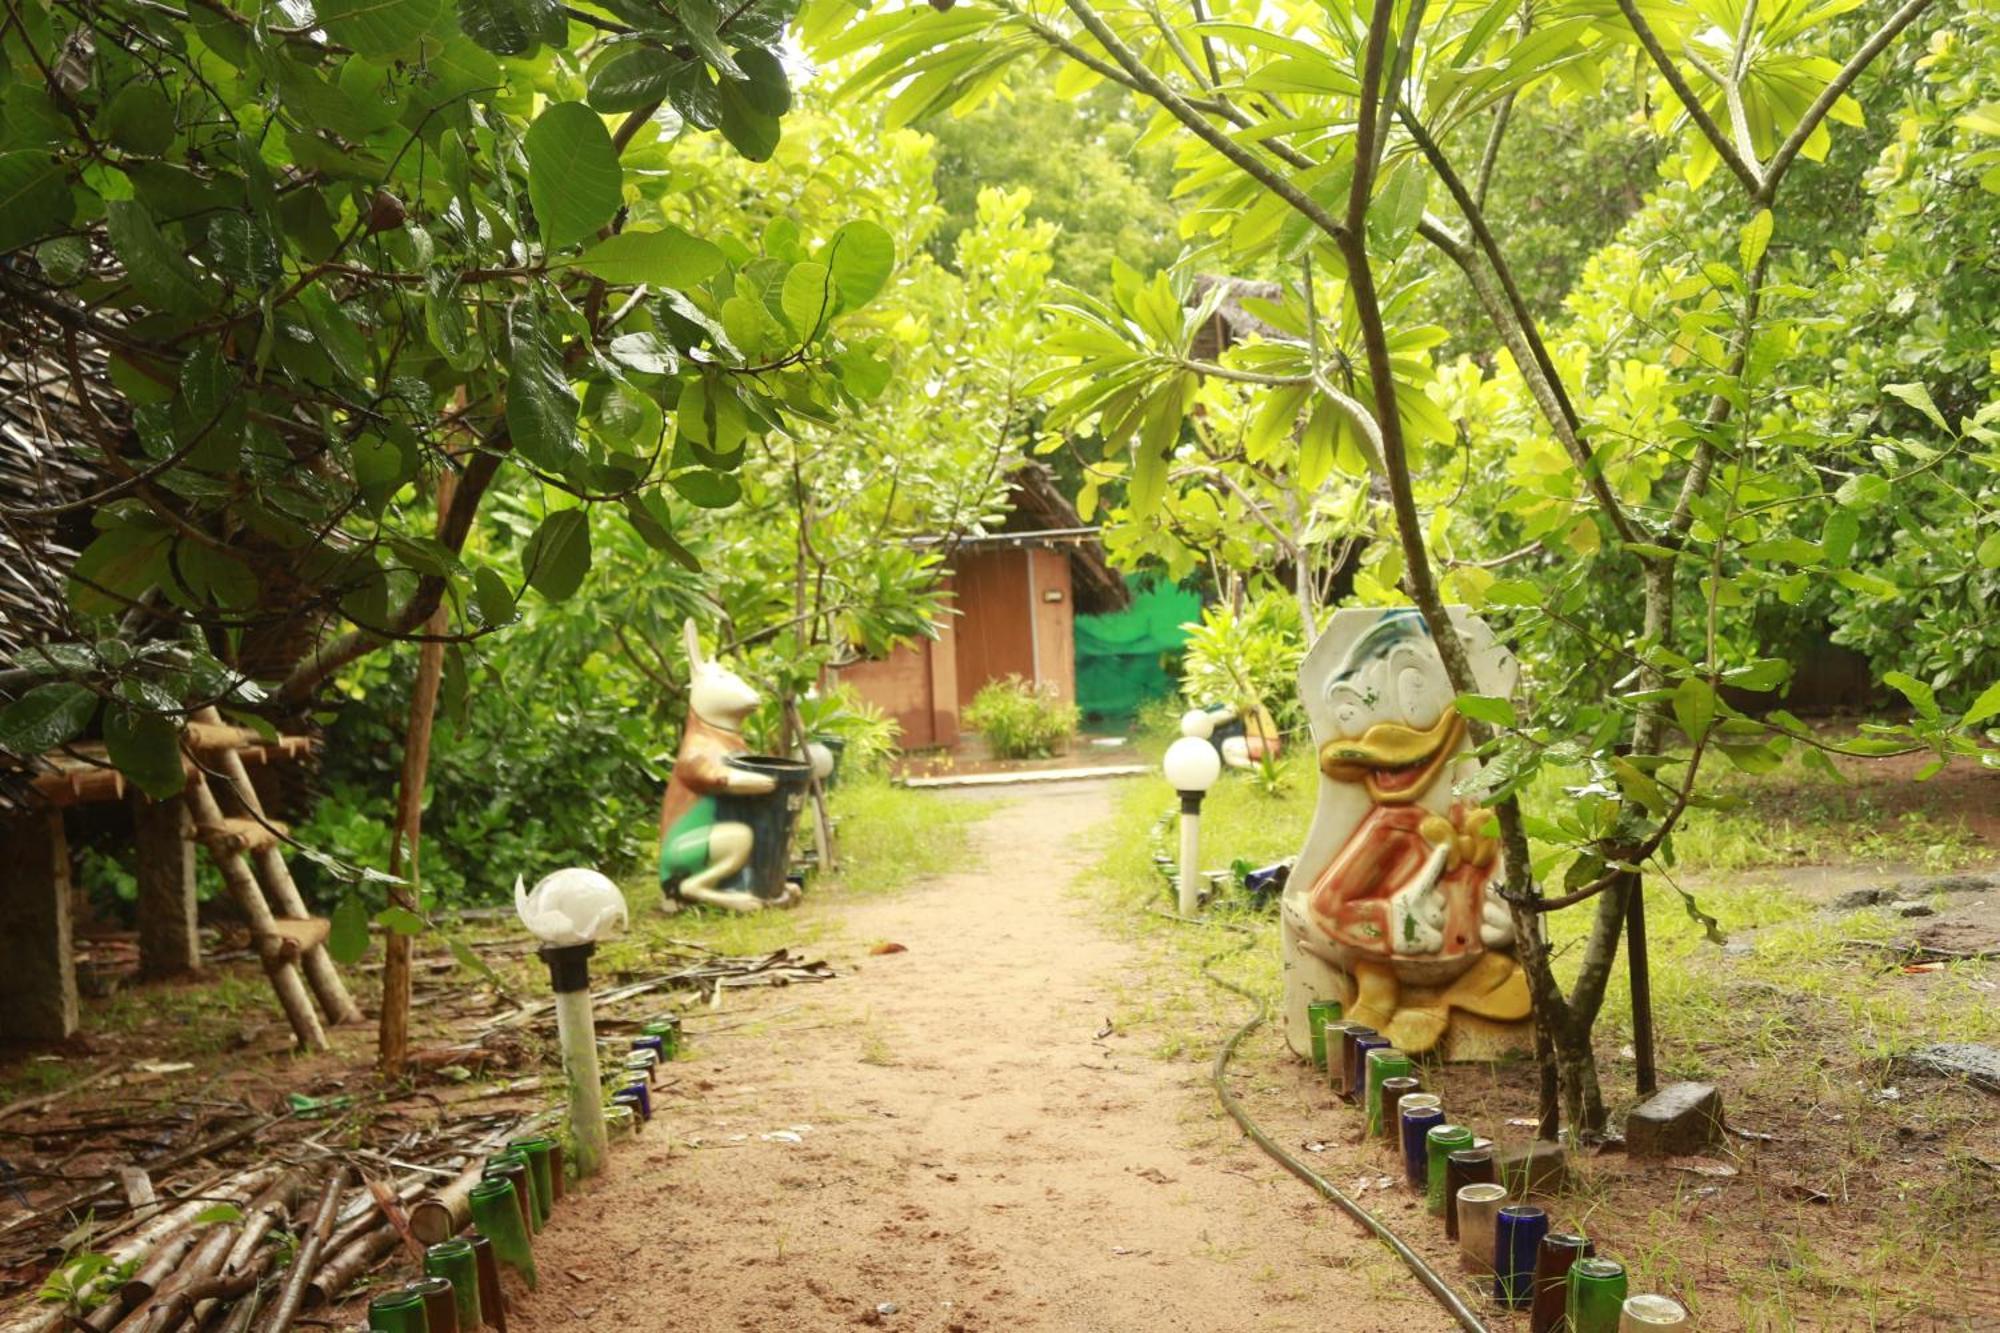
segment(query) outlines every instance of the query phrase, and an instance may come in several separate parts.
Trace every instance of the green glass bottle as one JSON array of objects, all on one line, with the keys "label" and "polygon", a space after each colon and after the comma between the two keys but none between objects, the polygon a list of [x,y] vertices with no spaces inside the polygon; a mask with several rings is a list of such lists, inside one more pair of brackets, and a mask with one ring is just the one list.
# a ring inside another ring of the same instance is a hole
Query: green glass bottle
[{"label": "green glass bottle", "polygon": [[514,1269],[531,1290],[539,1286],[529,1229],[523,1220],[513,1181],[503,1176],[488,1176],[472,1189],[469,1196],[472,1218],[479,1231],[490,1241],[496,1260]]},{"label": "green glass bottle", "polygon": [[1342,1005],[1336,1000],[1313,1000],[1307,1004],[1307,1016],[1309,1025],[1311,1054],[1315,1067],[1323,1069],[1327,1066],[1328,1052],[1325,1035],[1326,1023],[1342,1018]]},{"label": "green glass bottle", "polygon": [[537,1135],[510,1140],[508,1147],[527,1156],[534,1179],[541,1224],[546,1225],[552,1213],[555,1196],[552,1155],[556,1145],[551,1137]]},{"label": "green glass bottle", "polygon": [[371,1333],[430,1333],[424,1299],[421,1293],[403,1289],[377,1296],[371,1300],[368,1309],[368,1327]]},{"label": "green glass bottle", "polygon": [[508,1179],[514,1185],[516,1202],[524,1227],[531,1236],[538,1231],[538,1213],[533,1200],[532,1171],[524,1155],[510,1152],[488,1157],[481,1174],[486,1177],[499,1177]]},{"label": "green glass bottle", "polygon": [[1576,1261],[1568,1273],[1567,1314],[1570,1333],[1618,1333],[1622,1308],[1627,1294],[1628,1279],[1623,1265],[1613,1259],[1585,1258]]},{"label": "green glass bottle", "polygon": [[1383,1130],[1381,1086],[1385,1079],[1410,1076],[1413,1067],[1407,1054],[1394,1046],[1387,1046],[1368,1051],[1365,1060],[1365,1083],[1364,1104],[1366,1115],[1366,1132],[1368,1137],[1381,1137]]},{"label": "green glass bottle", "polygon": [[1433,1216],[1443,1217],[1448,1203],[1446,1196],[1446,1178],[1449,1153],[1473,1147],[1474,1136],[1470,1128],[1460,1125],[1446,1124],[1432,1127],[1426,1135],[1427,1161],[1426,1186],[1426,1212]]},{"label": "green glass bottle", "polygon": [[462,1333],[473,1333],[484,1323],[475,1253],[472,1244],[465,1239],[453,1238],[427,1247],[423,1263],[424,1271],[427,1275],[443,1278],[451,1283],[458,1326]]}]

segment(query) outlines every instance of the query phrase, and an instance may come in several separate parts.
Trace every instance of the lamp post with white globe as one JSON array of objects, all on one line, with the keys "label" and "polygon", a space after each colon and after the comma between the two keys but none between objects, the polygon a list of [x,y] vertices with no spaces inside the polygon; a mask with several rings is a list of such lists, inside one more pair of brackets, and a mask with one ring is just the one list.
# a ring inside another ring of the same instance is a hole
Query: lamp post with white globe
[{"label": "lamp post with white globe", "polygon": [[1201,805],[1205,794],[1221,774],[1221,761],[1217,750],[1207,739],[1185,734],[1169,746],[1163,760],[1163,774],[1180,795],[1181,807],[1178,909],[1182,916],[1191,916],[1196,912],[1199,899],[1200,867],[1199,825]]},{"label": "lamp post with white globe", "polygon": [[527,892],[520,877],[515,887],[517,912],[525,928],[541,942],[540,956],[550,969],[567,1088],[576,1167],[579,1178],[597,1174],[608,1152],[591,998],[588,961],[598,940],[622,932],[628,924],[627,903],[616,885],[604,875],[588,868],[569,868],[552,873]]}]

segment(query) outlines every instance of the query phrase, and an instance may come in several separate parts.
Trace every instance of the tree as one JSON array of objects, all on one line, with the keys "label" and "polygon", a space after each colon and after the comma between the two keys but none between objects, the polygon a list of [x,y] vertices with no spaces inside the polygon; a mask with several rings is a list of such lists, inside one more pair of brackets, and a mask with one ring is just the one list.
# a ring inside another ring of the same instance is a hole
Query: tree
[{"label": "tree", "polygon": [[[1872,10],[1853,42],[1826,23],[1859,0],[1824,5],[1582,0],[1527,9],[1512,3],[1273,5],[1235,16],[1068,0],[1058,12],[996,0],[933,15],[914,5],[835,25],[816,7],[807,24],[829,57],[868,50],[856,86],[901,88],[937,108],[981,93],[1009,60],[1061,60],[1075,83],[1107,80],[1151,108],[1161,133],[1173,132],[1199,260],[1283,278],[1281,337],[1247,345],[1211,364],[1193,359],[1187,278],[1161,275],[1067,309],[1059,419],[1097,422],[1110,467],[1130,470],[1125,503],[1140,524],[1161,514],[1183,447],[1183,423],[1211,380],[1242,385],[1269,404],[1271,442],[1297,432],[1298,469],[1366,480],[1378,532],[1359,593],[1413,601],[1428,620],[1487,761],[1477,796],[1494,804],[1543,1058],[1543,1133],[1599,1131],[1605,1116],[1590,1037],[1624,930],[1643,939],[1642,870],[1665,868],[1677,819],[1703,800],[1703,766],[1724,759],[1758,771],[1794,745],[1827,745],[1784,712],[1745,716],[1720,691],[1782,685],[1787,667],[1723,626],[1777,599],[1797,576],[1870,587],[1851,563],[1854,510],[1959,461],[1991,470],[2000,404],[1969,404],[1948,418],[1921,382],[1873,386],[1917,414],[1925,439],[1857,431],[1830,441],[1786,427],[1781,407],[1798,393],[1788,367],[1820,291],[1794,279],[1783,188],[1795,162],[1825,155],[1833,129],[1859,117],[1850,89],[1930,6],[1923,0]],[[1476,124],[1506,152],[1505,108],[1558,80],[1590,87],[1611,61],[1639,61],[1670,172],[1715,228],[1667,235],[1600,288],[1627,328],[1664,329],[1665,357],[1624,362],[1617,330],[1558,344],[1516,279],[1506,227],[1481,207],[1476,175],[1446,150]],[[1466,283],[1504,352],[1500,387],[1463,363],[1442,376],[1410,314],[1411,290],[1446,273]],[[1483,606],[1549,667],[1524,704],[1480,698],[1443,613],[1447,594]],[[1917,717],[1850,747],[1864,753],[1915,746],[1995,762],[1974,737],[2000,713],[2000,684],[1950,709],[1917,680],[1888,677],[1913,699]],[[1467,515],[1458,502],[1471,460],[1439,404],[1477,402],[1509,418],[1522,455],[1479,461],[1508,470],[1511,487],[1492,513]],[[1548,952],[1542,914],[1593,900],[1594,922],[1572,986],[1565,992]],[[1532,817],[1517,793],[1543,763],[1582,767],[1589,799]],[[1577,662],[1616,667],[1611,690],[1580,691]],[[1496,530],[1518,535],[1522,548],[1470,558]],[[1650,1077],[1650,1032],[1641,1032],[1642,1083]],[[1786,540],[1787,524],[1818,534]]]}]

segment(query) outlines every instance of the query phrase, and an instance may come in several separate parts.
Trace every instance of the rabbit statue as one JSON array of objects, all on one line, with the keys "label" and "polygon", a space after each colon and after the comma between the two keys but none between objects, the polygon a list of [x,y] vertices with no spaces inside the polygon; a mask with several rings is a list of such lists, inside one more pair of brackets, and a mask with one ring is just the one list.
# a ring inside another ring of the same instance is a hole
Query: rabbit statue
[{"label": "rabbit statue", "polygon": [[719,794],[761,795],[776,790],[773,777],[731,765],[728,758],[749,752],[741,730],[747,717],[760,701],[759,695],[728,667],[703,657],[694,623],[690,618],[683,629],[691,676],[689,715],[662,805],[660,821],[662,891],[671,910],[688,901],[745,912],[783,903],[742,891],[727,891],[718,887],[750,861],[754,832],[748,824],[718,819]]},{"label": "rabbit statue", "polygon": [[593,869],[572,867],[554,872],[540,880],[531,892],[525,889],[523,877],[517,876],[515,891],[516,912],[526,929],[546,945],[560,947],[593,942],[624,930],[629,922],[624,896],[610,879]]}]

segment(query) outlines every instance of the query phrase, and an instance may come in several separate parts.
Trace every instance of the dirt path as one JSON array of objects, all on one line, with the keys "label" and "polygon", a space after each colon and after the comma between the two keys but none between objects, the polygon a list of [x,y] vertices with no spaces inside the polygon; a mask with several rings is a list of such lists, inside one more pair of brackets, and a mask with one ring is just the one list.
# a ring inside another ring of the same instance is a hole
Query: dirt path
[{"label": "dirt path", "polygon": [[[645,1137],[617,1154],[619,1177],[571,1204],[536,1246],[544,1282],[509,1325],[519,1330],[821,1330],[862,1323],[909,1330],[1423,1330],[1448,1326],[1388,1257],[1239,1140],[1193,1066],[1155,1060],[1143,1035],[1096,1038],[1134,964],[1132,947],[1107,935],[1072,889],[1095,855],[1088,836],[1109,813],[1112,784],[1094,782],[1025,794],[976,829],[980,869],[884,900],[814,909],[840,912],[845,938],[828,951],[844,977],[825,986],[744,997],[728,1019],[778,1013],[764,1032],[745,1027],[696,1041],[694,1058],[673,1067],[691,1094],[667,1099]],[[879,941],[903,943],[908,952],[870,957]],[[798,1143],[761,1137],[792,1130]]]}]

